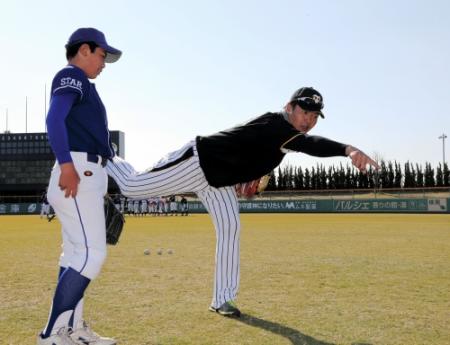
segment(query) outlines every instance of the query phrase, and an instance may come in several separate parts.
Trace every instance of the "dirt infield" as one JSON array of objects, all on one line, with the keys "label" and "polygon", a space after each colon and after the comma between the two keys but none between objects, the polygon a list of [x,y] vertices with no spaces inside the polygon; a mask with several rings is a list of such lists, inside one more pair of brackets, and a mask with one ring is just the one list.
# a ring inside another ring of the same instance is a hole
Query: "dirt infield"
[{"label": "dirt infield", "polygon": [[[187,217],[128,217],[122,240],[117,246],[109,248],[109,256],[100,277],[90,285],[87,292],[85,317],[99,333],[115,337],[120,345],[247,345],[307,344],[312,345],[355,344],[446,344],[450,338],[450,215],[402,215],[264,214],[244,214],[242,219],[241,268],[241,286],[237,303],[243,313],[242,319],[228,319],[207,311],[212,291],[215,233],[207,215],[191,215]],[[56,281],[60,239],[59,223],[42,220],[37,216],[1,216],[0,221],[0,344],[21,345],[34,344],[36,334],[45,324]],[[150,255],[144,255],[145,248],[150,250]],[[161,247],[163,255],[156,254]]]}]

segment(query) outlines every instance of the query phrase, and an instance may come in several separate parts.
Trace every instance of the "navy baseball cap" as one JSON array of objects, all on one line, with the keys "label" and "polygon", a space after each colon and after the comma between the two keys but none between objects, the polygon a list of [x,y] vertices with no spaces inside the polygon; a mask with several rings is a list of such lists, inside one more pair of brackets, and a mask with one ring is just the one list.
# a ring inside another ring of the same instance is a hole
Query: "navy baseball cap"
[{"label": "navy baseball cap", "polygon": [[300,105],[301,108],[308,111],[318,111],[319,115],[324,119],[324,115],[322,112],[324,105],[322,95],[318,91],[311,87],[303,87],[295,91],[295,92],[291,97],[290,102],[295,102]]},{"label": "navy baseball cap", "polygon": [[93,42],[105,50],[106,54],[105,63],[113,63],[117,61],[121,57],[122,53],[121,51],[109,45],[106,41],[105,35],[100,31],[94,28],[79,28],[70,36],[68,42],[65,47],[69,47],[75,44],[87,42]]}]

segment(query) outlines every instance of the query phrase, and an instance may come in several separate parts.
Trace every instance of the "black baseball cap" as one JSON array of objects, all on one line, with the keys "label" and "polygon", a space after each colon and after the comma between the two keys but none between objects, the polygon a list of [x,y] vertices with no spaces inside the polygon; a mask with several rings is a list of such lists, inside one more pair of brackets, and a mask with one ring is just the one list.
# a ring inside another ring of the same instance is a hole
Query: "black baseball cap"
[{"label": "black baseball cap", "polygon": [[100,31],[94,28],[79,28],[70,36],[68,42],[65,47],[67,48],[76,44],[80,43],[89,42],[93,42],[105,50],[106,54],[105,63],[113,63],[117,61],[121,57],[122,53],[121,51],[109,45],[106,40],[105,35]]},{"label": "black baseball cap", "polygon": [[323,99],[322,95],[316,90],[312,87],[303,87],[293,92],[295,93],[291,96],[290,103],[294,102],[298,104],[302,109],[309,111],[318,111],[319,115],[324,119],[324,114],[321,112],[324,106]]}]

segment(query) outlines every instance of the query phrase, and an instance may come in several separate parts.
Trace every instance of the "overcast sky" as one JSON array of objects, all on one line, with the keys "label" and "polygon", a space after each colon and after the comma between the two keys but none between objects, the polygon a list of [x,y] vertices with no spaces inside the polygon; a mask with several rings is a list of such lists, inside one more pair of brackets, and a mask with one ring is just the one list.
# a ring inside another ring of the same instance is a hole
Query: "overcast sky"
[{"label": "overcast sky", "polygon": [[[324,95],[326,119],[319,121],[312,133],[355,145],[370,154],[375,154],[387,160],[418,163],[431,162],[435,167],[442,159],[442,141],[437,138],[443,133],[450,135],[450,19],[450,2],[442,0],[384,0],[248,1],[244,0],[202,1],[85,1],[69,2],[42,0],[38,1],[2,1],[0,8],[0,77],[0,129],[4,132],[8,113],[8,129],[13,132],[25,132],[25,97],[28,99],[28,132],[44,132],[45,110],[52,78],[56,72],[66,64],[64,46],[71,33],[79,27],[96,27],[104,32],[109,43],[125,52],[119,62],[107,66],[101,75],[94,81],[107,109],[110,129],[125,131],[127,159],[140,169],[150,166],[163,155],[179,147],[199,134],[206,135],[232,126],[269,111],[280,110],[298,86],[314,86]],[[285,161],[309,167],[319,163],[329,164],[347,161],[343,159],[320,159],[300,154],[290,154]]]}]

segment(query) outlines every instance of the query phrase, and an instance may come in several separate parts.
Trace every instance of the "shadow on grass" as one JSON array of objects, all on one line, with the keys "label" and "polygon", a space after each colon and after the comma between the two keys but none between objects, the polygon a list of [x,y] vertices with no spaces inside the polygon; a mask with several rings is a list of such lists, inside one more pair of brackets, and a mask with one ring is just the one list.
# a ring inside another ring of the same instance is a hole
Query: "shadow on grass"
[{"label": "shadow on grass", "polygon": [[335,345],[335,344],[318,340],[310,336],[306,335],[295,329],[273,322],[254,317],[247,314],[242,313],[240,318],[234,318],[234,320],[238,321],[251,326],[260,328],[286,338],[290,340],[293,345]]}]

